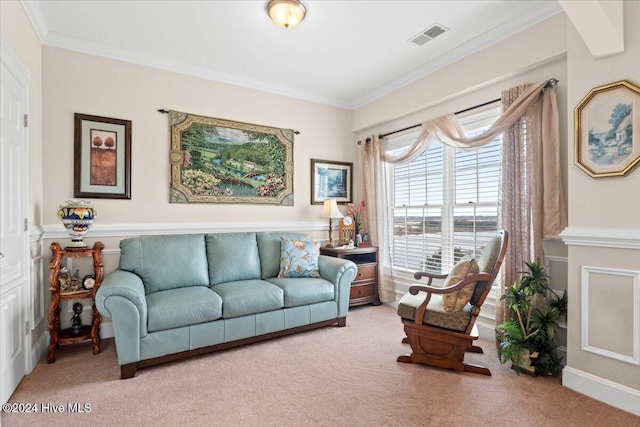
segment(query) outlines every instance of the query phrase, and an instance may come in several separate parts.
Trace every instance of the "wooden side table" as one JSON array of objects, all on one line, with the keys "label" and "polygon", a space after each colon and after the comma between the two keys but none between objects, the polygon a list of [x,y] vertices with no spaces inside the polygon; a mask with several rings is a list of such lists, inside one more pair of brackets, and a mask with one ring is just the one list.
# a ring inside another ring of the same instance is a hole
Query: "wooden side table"
[{"label": "wooden side table", "polygon": [[351,285],[349,306],[355,306],[367,304],[379,305],[381,304],[378,291],[378,247],[333,248],[321,247],[320,254],[351,260],[356,264],[358,270],[355,279]]},{"label": "wooden side table", "polygon": [[[76,343],[91,339],[93,344],[93,354],[100,354],[100,339],[99,332],[101,317],[95,306],[95,295],[100,286],[103,276],[103,264],[101,255],[104,245],[100,242],[96,242],[93,247],[77,248],[67,247],[63,249],[55,242],[50,245],[52,256],[50,267],[50,290],[52,294],[49,310],[49,327],[50,339],[47,358],[48,363],[55,363],[56,350],[60,345]],[[61,292],[59,278],[62,258],[86,258],[90,256],[93,260],[93,267],[95,279],[95,283],[92,289],[83,289],[71,292]],[[71,328],[61,329],[60,324],[60,309],[59,304],[61,300],[76,300],[92,298],[92,324],[83,326],[80,334],[73,334]]]}]

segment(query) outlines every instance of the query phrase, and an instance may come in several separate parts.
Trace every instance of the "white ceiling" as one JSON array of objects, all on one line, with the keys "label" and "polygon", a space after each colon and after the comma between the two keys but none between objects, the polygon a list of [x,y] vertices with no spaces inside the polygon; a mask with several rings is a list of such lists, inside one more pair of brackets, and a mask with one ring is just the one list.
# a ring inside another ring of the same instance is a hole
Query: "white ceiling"
[{"label": "white ceiling", "polygon": [[[265,11],[266,1],[232,0],[207,1],[107,0],[62,1],[54,0],[21,0],[44,44],[122,60],[346,108],[355,108],[551,16],[563,10],[555,0],[424,0],[420,1],[302,0],[308,11],[306,19],[295,29],[285,30],[272,23]],[[451,30],[420,47],[408,41],[417,34],[436,22]]]}]

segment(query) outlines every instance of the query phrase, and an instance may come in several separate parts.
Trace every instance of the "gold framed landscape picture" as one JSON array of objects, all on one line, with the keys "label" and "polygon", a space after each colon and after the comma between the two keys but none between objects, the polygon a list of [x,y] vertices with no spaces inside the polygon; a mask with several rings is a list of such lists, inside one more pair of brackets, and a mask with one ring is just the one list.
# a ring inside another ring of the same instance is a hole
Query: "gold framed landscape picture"
[{"label": "gold framed landscape picture", "polygon": [[631,172],[640,162],[640,88],[629,81],[625,80],[593,88],[575,108],[575,164],[593,178],[623,176]]}]

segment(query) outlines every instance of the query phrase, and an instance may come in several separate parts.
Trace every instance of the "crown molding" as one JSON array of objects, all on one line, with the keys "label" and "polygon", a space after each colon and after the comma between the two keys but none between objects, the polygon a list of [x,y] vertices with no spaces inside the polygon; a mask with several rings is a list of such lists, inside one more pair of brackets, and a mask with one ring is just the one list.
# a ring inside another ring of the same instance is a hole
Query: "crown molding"
[{"label": "crown molding", "polygon": [[640,250],[640,229],[610,228],[567,227],[560,235],[563,241],[568,245],[580,246],[603,247]]},{"label": "crown molding", "polygon": [[179,62],[117,48],[72,37],[50,31],[37,1],[20,0],[38,36],[44,45],[76,51],[85,54],[107,58],[205,79],[244,87],[283,96],[346,109],[353,110],[457,61],[477,51],[489,46],[562,11],[561,6],[556,2],[546,2],[541,6],[527,12],[477,37],[378,87],[362,97],[351,100],[325,96],[320,94],[297,90],[235,75],[219,70],[189,65]]},{"label": "crown molding", "polygon": [[[158,235],[189,234],[223,233],[240,232],[268,232],[273,231],[300,232],[327,231],[328,226],[326,221],[311,221],[309,222],[261,222],[257,223],[235,222],[199,223],[179,223],[165,224],[159,223],[137,224],[93,224],[85,237],[93,239],[94,238]],[[48,224],[43,226],[44,232],[41,239],[59,239],[70,238],[62,224],[57,224]]]},{"label": "crown molding", "polygon": [[187,64],[177,61],[165,59],[155,56],[88,41],[55,32],[49,32],[45,40],[45,45],[74,51],[89,55],[111,59],[196,77],[207,80],[239,86],[283,96],[341,108],[349,109],[351,104],[345,100],[293,89],[236,75],[219,70]]},{"label": "crown molding", "polygon": [[21,4],[27,15],[41,43],[45,44],[48,35],[50,31],[47,24],[41,9],[38,1],[21,0]]},{"label": "crown molding", "polygon": [[366,96],[356,99],[351,106],[352,110],[358,108],[381,97],[405,86],[425,76],[454,63],[468,56],[492,45],[557,14],[564,9],[556,2],[545,2],[543,6],[518,16],[474,38],[423,64],[369,92]]}]

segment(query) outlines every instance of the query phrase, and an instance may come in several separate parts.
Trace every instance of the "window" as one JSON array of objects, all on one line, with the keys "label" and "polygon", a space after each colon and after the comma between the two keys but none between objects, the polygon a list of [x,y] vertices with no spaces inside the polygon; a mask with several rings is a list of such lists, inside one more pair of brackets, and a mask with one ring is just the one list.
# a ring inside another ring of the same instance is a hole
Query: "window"
[{"label": "window", "polygon": [[[393,220],[393,233],[391,237],[393,254],[393,266],[394,270],[449,272],[458,259],[467,254],[478,257],[479,251],[499,229],[499,212],[501,160],[501,136],[479,149],[470,151],[461,151],[437,142],[432,144],[422,156],[410,163],[393,165],[390,172],[392,180],[391,201],[391,216]],[[500,116],[500,109],[496,108],[469,116],[459,120],[467,136],[473,136],[483,132]],[[418,135],[418,132],[389,140],[386,148],[395,153],[400,152],[413,142]]]}]

